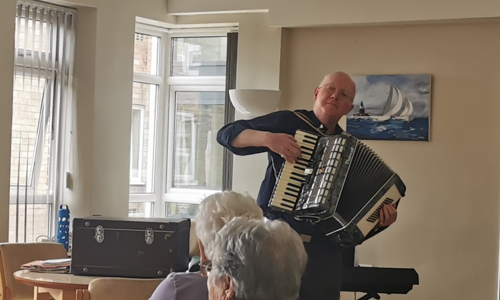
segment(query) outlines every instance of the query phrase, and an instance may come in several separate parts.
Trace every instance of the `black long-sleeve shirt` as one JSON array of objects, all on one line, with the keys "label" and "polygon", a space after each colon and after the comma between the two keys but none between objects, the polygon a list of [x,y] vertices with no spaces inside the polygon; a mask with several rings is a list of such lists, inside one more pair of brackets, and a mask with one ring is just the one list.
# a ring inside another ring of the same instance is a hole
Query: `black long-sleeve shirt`
[{"label": "black long-sleeve shirt", "polygon": [[[299,233],[314,236],[323,236],[321,229],[305,221],[296,221],[291,214],[281,213],[272,210],[268,205],[270,199],[280,170],[282,165],[285,161],[279,154],[273,152],[266,147],[252,147],[238,148],[231,145],[232,142],[243,130],[250,129],[275,133],[285,133],[294,136],[297,129],[306,131],[315,132],[315,129],[299,118],[291,111],[284,111],[276,112],[249,120],[239,120],[226,125],[220,129],[217,135],[217,141],[236,155],[247,155],[268,152],[268,164],[264,178],[256,201],[263,211],[265,216],[271,219],[283,219],[293,228]],[[308,118],[316,128],[323,128],[322,131],[326,133],[326,129],[317,118],[313,111],[301,110],[296,110]],[[341,127],[337,125],[333,134],[339,134],[343,131]]]}]

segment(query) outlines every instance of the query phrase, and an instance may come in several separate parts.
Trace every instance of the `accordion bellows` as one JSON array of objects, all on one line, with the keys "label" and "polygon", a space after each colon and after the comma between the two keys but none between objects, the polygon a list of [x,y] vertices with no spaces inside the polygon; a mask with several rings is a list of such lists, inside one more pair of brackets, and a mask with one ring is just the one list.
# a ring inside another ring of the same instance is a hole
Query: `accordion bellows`
[{"label": "accordion bellows", "polygon": [[270,207],[275,210],[293,214],[296,219],[316,223],[324,229],[326,235],[330,236],[342,246],[349,247],[362,243],[367,234],[378,224],[380,211],[384,204],[395,204],[404,196],[406,188],[399,176],[370,148],[348,133],[330,136],[321,136],[301,130],[296,130],[295,138],[302,150],[302,158],[294,163],[285,163],[282,167],[269,203]]}]

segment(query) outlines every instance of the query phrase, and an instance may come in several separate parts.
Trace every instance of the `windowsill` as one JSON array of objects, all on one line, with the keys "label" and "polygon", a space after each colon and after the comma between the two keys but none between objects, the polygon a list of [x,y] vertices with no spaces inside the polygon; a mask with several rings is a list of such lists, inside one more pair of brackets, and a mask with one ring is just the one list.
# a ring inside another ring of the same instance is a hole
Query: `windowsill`
[{"label": "windowsill", "polygon": [[185,203],[198,204],[204,199],[209,196],[214,194],[220,192],[220,190],[198,189],[171,188],[163,197],[164,201],[168,202]]},{"label": "windowsill", "polygon": [[145,182],[141,182],[137,181],[138,182],[130,182],[129,185],[134,186],[145,186],[146,184]]}]

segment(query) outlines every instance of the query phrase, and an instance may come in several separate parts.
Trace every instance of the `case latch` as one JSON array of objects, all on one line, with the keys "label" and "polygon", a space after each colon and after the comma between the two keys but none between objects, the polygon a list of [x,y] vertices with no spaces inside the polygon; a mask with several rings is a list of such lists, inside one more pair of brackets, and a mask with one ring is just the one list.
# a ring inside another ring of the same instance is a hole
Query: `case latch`
[{"label": "case latch", "polygon": [[102,243],[104,240],[104,230],[103,226],[99,225],[95,227],[95,235],[94,237],[98,243]]},{"label": "case latch", "polygon": [[154,230],[151,228],[147,228],[145,232],[145,241],[147,245],[151,245],[154,241]]}]

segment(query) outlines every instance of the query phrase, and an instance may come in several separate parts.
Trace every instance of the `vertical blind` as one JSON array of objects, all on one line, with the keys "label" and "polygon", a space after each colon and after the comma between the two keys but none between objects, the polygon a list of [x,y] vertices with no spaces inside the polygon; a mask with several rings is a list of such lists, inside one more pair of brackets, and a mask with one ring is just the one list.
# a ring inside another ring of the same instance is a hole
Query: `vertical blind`
[{"label": "vertical blind", "polygon": [[73,58],[74,54],[74,23],[75,11],[70,9],[38,2],[30,2],[23,1],[17,3],[15,42],[14,86],[10,184],[11,186],[9,212],[9,242],[33,242],[44,236],[50,240],[54,233],[55,202],[61,192],[59,185],[62,159],[61,152],[61,127],[66,121],[67,111],[71,111]]}]

